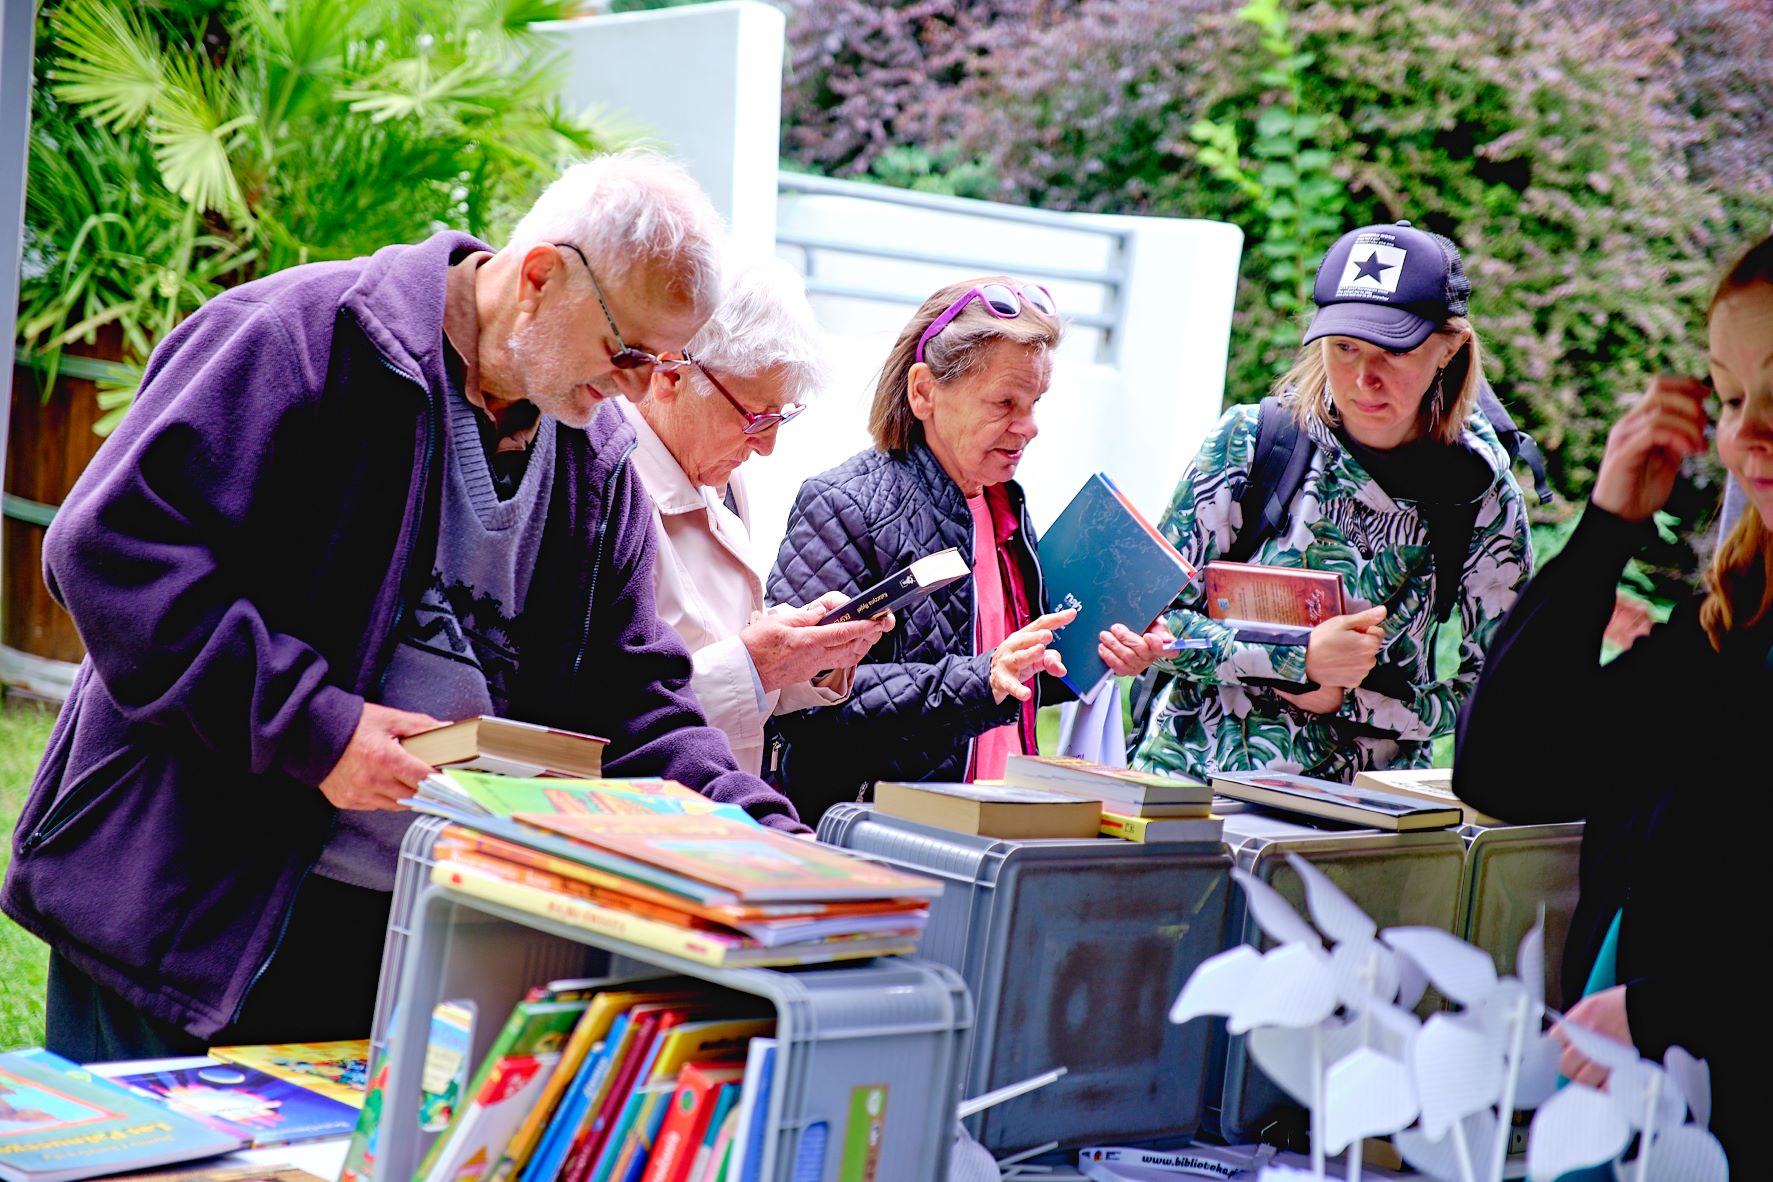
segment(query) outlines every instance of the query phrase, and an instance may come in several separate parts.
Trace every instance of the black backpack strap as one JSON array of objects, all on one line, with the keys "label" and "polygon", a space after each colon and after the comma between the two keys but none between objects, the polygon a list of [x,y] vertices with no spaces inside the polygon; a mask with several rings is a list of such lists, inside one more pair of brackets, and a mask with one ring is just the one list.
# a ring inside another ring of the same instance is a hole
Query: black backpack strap
[{"label": "black backpack strap", "polygon": [[1550,502],[1552,494],[1542,453],[1533,439],[1516,424],[1486,379],[1481,383],[1477,403],[1478,408],[1494,429],[1512,461],[1519,460],[1526,463],[1533,476],[1535,494],[1542,505]]},{"label": "black backpack strap", "polygon": [[1248,562],[1263,541],[1279,533],[1288,519],[1291,501],[1303,483],[1313,450],[1295,416],[1273,395],[1264,398],[1259,407],[1256,445],[1240,500],[1242,527],[1223,557],[1229,561]]}]

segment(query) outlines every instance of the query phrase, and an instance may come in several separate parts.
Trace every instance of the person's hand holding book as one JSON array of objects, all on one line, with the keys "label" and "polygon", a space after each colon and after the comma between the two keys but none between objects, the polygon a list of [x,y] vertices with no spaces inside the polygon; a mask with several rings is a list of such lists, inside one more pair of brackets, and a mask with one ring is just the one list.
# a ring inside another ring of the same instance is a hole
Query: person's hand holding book
[{"label": "person's hand holding book", "polygon": [[1076,619],[1076,610],[1068,608],[1040,616],[1001,642],[993,652],[990,667],[990,682],[995,701],[1001,704],[1008,696],[1023,702],[1029,700],[1033,693],[1025,683],[1044,671],[1057,676],[1064,676],[1065,666],[1058,653],[1048,648],[1056,631]]},{"label": "person's hand holding book", "polygon": [[1135,633],[1124,624],[1114,623],[1109,630],[1099,633],[1098,654],[1114,676],[1137,677],[1167,651],[1166,647],[1175,639],[1165,624],[1160,621],[1155,623],[1142,635]]},{"label": "person's hand holding book", "polygon": [[407,750],[399,739],[443,726],[444,722],[424,714],[404,711],[366,702],[355,730],[334,768],[317,787],[336,808],[355,810],[392,810],[400,807],[399,802],[412,795],[420,780],[432,773],[432,766]]},{"label": "person's hand holding book", "polygon": [[823,673],[855,666],[895,623],[891,611],[872,619],[825,625],[819,623],[826,614],[848,602],[846,594],[829,591],[808,605],[757,614],[739,634],[766,692],[814,679]]},{"label": "person's hand holding book", "polygon": [[1374,667],[1384,638],[1383,623],[1387,613],[1384,606],[1375,606],[1364,611],[1334,616],[1311,629],[1306,656],[1306,677],[1321,688],[1301,695],[1280,695],[1301,708],[1325,714],[1339,708],[1346,688],[1361,684]]}]

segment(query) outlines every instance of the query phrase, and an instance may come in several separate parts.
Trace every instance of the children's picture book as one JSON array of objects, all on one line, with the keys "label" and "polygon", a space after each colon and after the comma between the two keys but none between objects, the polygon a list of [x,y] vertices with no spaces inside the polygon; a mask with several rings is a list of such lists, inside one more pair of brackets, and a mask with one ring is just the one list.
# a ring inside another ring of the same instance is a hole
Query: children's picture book
[{"label": "children's picture book", "polygon": [[1148,816],[1156,814],[1123,806],[1169,806],[1183,811],[1164,814],[1203,816],[1210,811],[1212,788],[1192,778],[1110,767],[1080,757],[1013,755],[1007,757],[1003,780],[1009,784],[1064,792],[1114,805],[1116,811]]},{"label": "children's picture book", "polygon": [[466,865],[445,861],[433,867],[432,881],[467,895],[710,967],[776,966],[909,953],[915,950],[921,919],[905,921],[884,932],[810,938],[801,942],[767,945],[741,934],[680,926],[647,918],[630,911],[514,881]]},{"label": "children's picture book", "polygon": [[769,1108],[773,1086],[778,1043],[774,1038],[753,1039],[748,1048],[741,1094],[736,1109],[737,1114],[727,1170],[723,1176],[733,1182],[758,1182],[762,1175]]},{"label": "children's picture book", "polygon": [[486,816],[509,817],[517,813],[571,813],[597,816],[707,814],[721,816],[743,824],[757,825],[741,807],[714,801],[677,782],[664,779],[617,780],[517,777],[451,769],[422,779],[412,806],[436,814],[466,819]]},{"label": "children's picture book", "polygon": [[1223,773],[1214,777],[1212,789],[1222,795],[1277,809],[1336,820],[1363,827],[1397,831],[1444,828],[1463,823],[1459,808],[1432,805],[1416,798],[1292,773],[1266,772]]},{"label": "children's picture book", "polygon": [[919,559],[856,595],[847,603],[826,614],[820,622],[827,625],[874,618],[900,607],[914,599],[931,593],[970,576],[972,572],[967,559],[958,549],[950,547]]},{"label": "children's picture book", "polygon": [[1355,787],[1411,797],[1427,802],[1460,809],[1465,823],[1492,826],[1507,824],[1458,799],[1452,788],[1452,770],[1445,768],[1423,768],[1419,769],[1386,769],[1357,772],[1353,781]]},{"label": "children's picture book", "polygon": [[265,1164],[261,1163],[225,1164],[231,1159],[222,1159],[213,1163],[202,1163],[189,1167],[127,1174],[127,1182],[332,1182],[331,1178],[325,1178],[287,1164]]},{"label": "children's picture book", "polygon": [[608,739],[489,715],[455,721],[400,740],[414,755],[437,767],[448,766],[518,776],[534,777],[549,774],[596,779],[601,773],[601,756]]},{"label": "children's picture book", "polygon": [[211,1058],[250,1067],[356,1108],[361,1108],[367,1083],[368,1039],[323,1042],[211,1047],[208,1053]]},{"label": "children's picture book", "polygon": [[1099,802],[1059,792],[999,784],[922,782],[908,783],[881,781],[875,785],[874,802],[877,813],[963,833],[1012,839],[1095,838],[1102,813]]},{"label": "children's picture book", "polygon": [[1215,815],[1199,818],[1146,818],[1103,809],[1099,821],[1099,831],[1102,836],[1147,843],[1182,842],[1220,842],[1223,837],[1223,818]]},{"label": "children's picture book", "polygon": [[731,1141],[738,1097],[742,1088],[743,1072],[741,1067],[739,1079],[721,1086],[700,1144],[696,1150],[685,1176],[685,1182],[718,1182],[724,1165],[726,1150]]},{"label": "children's picture book", "polygon": [[1345,612],[1341,574],[1331,571],[1216,561],[1205,565],[1205,597],[1208,617],[1236,630],[1239,640],[1254,643],[1302,645],[1308,642],[1312,627]]},{"label": "children's picture book", "polygon": [[743,1062],[696,1062],[683,1066],[641,1182],[687,1182],[705,1142],[711,1146],[708,1134],[721,1114],[720,1101],[744,1078]]},{"label": "children's picture book", "polygon": [[229,1153],[247,1145],[247,1137],[217,1129],[39,1047],[0,1053],[0,1178],[8,1182],[65,1182]]},{"label": "children's picture book", "polygon": [[578,843],[708,884],[746,902],[933,897],[942,893],[940,881],[860,859],[838,849],[712,816],[602,817],[575,815],[519,814],[515,820],[560,834]]},{"label": "children's picture book", "polygon": [[1196,574],[1194,567],[1143,516],[1105,474],[1096,473],[1083,486],[1039,539],[1040,564],[1050,606],[1055,610],[1069,605],[1078,611],[1075,620],[1058,633],[1052,645],[1066,665],[1065,683],[1080,695],[1088,692],[1109,670],[1098,654],[1099,634],[1118,622],[1139,633],[1160,616]]},{"label": "children's picture book", "polygon": [[116,1076],[111,1078],[227,1133],[245,1137],[256,1148],[349,1136],[356,1122],[359,1109],[248,1066],[211,1059],[191,1066],[175,1067]]}]

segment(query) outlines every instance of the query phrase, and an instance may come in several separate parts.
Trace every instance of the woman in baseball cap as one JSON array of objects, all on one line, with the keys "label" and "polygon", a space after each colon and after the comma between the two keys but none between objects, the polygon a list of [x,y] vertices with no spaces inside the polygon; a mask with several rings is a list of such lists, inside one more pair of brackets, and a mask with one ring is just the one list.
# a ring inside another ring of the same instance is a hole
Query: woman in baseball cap
[{"label": "woman in baseball cap", "polygon": [[[1448,239],[1401,222],[1353,229],[1332,246],[1316,273],[1315,310],[1296,363],[1262,404],[1228,409],[1183,474],[1163,522],[1164,532],[1195,565],[1225,559],[1341,572],[1346,612],[1317,624],[1304,644],[1256,643],[1209,616],[1199,582],[1180,593],[1165,621],[1176,636],[1195,642],[1158,665],[1175,678],[1157,692],[1134,754],[1135,767],[1205,777],[1223,771],[1275,769],[1346,781],[1363,769],[1430,766],[1433,740],[1452,733],[1459,707],[1475,684],[1488,638],[1530,574],[1525,500],[1509,472],[1509,454],[1477,405],[1484,384],[1481,345],[1467,315],[1471,289],[1457,248]],[[1434,667],[1438,630],[1456,609],[1462,636],[1458,672],[1444,680]],[[1297,458],[1284,477],[1270,456]]]}]

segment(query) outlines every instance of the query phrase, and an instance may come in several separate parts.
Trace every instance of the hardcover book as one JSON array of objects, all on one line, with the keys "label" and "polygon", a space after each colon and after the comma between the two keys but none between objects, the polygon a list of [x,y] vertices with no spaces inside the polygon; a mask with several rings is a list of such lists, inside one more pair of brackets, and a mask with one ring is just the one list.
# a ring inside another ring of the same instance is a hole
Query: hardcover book
[{"label": "hardcover book", "polygon": [[1205,594],[1208,617],[1235,629],[1241,641],[1270,644],[1306,644],[1312,627],[1345,611],[1341,574],[1311,569],[1216,561],[1205,565]]},{"label": "hardcover book", "polygon": [[919,559],[856,595],[847,603],[835,609],[822,618],[821,625],[827,625],[874,618],[971,575],[971,569],[965,556],[957,549],[951,547]]},{"label": "hardcover book", "polygon": [[254,1149],[350,1135],[356,1123],[359,1109],[250,1067],[212,1060],[186,1066],[110,1077],[226,1133],[247,1138]]},{"label": "hardcover book", "polygon": [[228,1153],[247,1145],[245,1136],[223,1132],[196,1119],[132,1092],[129,1088],[39,1047],[0,1053],[0,1178],[10,1182],[65,1182]]},{"label": "hardcover book", "polygon": [[492,716],[481,716],[453,722],[400,740],[409,751],[430,764],[516,776],[539,776],[545,773],[582,778],[597,778],[601,773],[601,754],[608,741],[599,737]]},{"label": "hardcover book", "polygon": [[999,784],[878,782],[875,787],[874,800],[877,812],[936,827],[975,835],[1016,839],[1061,838],[1094,838],[1101,816],[1100,803],[1064,793]]},{"label": "hardcover book", "polygon": [[466,818],[488,816],[509,817],[517,813],[572,813],[598,816],[712,814],[752,826],[758,824],[738,806],[716,802],[675,781],[660,779],[620,780],[516,777],[452,769],[422,779],[413,801],[413,808]]},{"label": "hardcover book", "polygon": [[1206,785],[1190,778],[1116,768],[1074,757],[1048,757],[1011,754],[1007,759],[1003,779],[1008,784],[1053,790],[1116,805],[1116,811],[1133,812],[1118,806],[1123,803],[1139,806],[1195,806],[1195,816],[1204,816],[1210,809],[1212,790]]},{"label": "hardcover book", "polygon": [[943,890],[939,881],[860,859],[841,850],[711,816],[606,817],[519,814],[518,822],[547,829],[590,847],[710,885],[733,896],[732,901],[744,902],[935,897]]},{"label": "hardcover book", "polygon": [[1098,473],[1090,478],[1039,539],[1040,564],[1051,608],[1076,607],[1078,615],[1052,642],[1066,666],[1065,683],[1080,694],[1088,692],[1109,670],[1098,654],[1099,634],[1117,622],[1139,632],[1160,615],[1196,574],[1195,569],[1132,505],[1105,474]]},{"label": "hardcover book", "polygon": [[1212,788],[1222,795],[1278,809],[1345,822],[1364,827],[1398,831],[1444,828],[1463,823],[1459,808],[1436,806],[1413,797],[1285,772],[1249,772],[1214,776]]},{"label": "hardcover book", "polygon": [[1426,768],[1422,769],[1391,769],[1364,771],[1356,774],[1353,783],[1355,787],[1408,796],[1427,802],[1460,809],[1465,823],[1489,826],[1503,825],[1507,823],[1485,813],[1459,799],[1452,790],[1452,769]]}]

